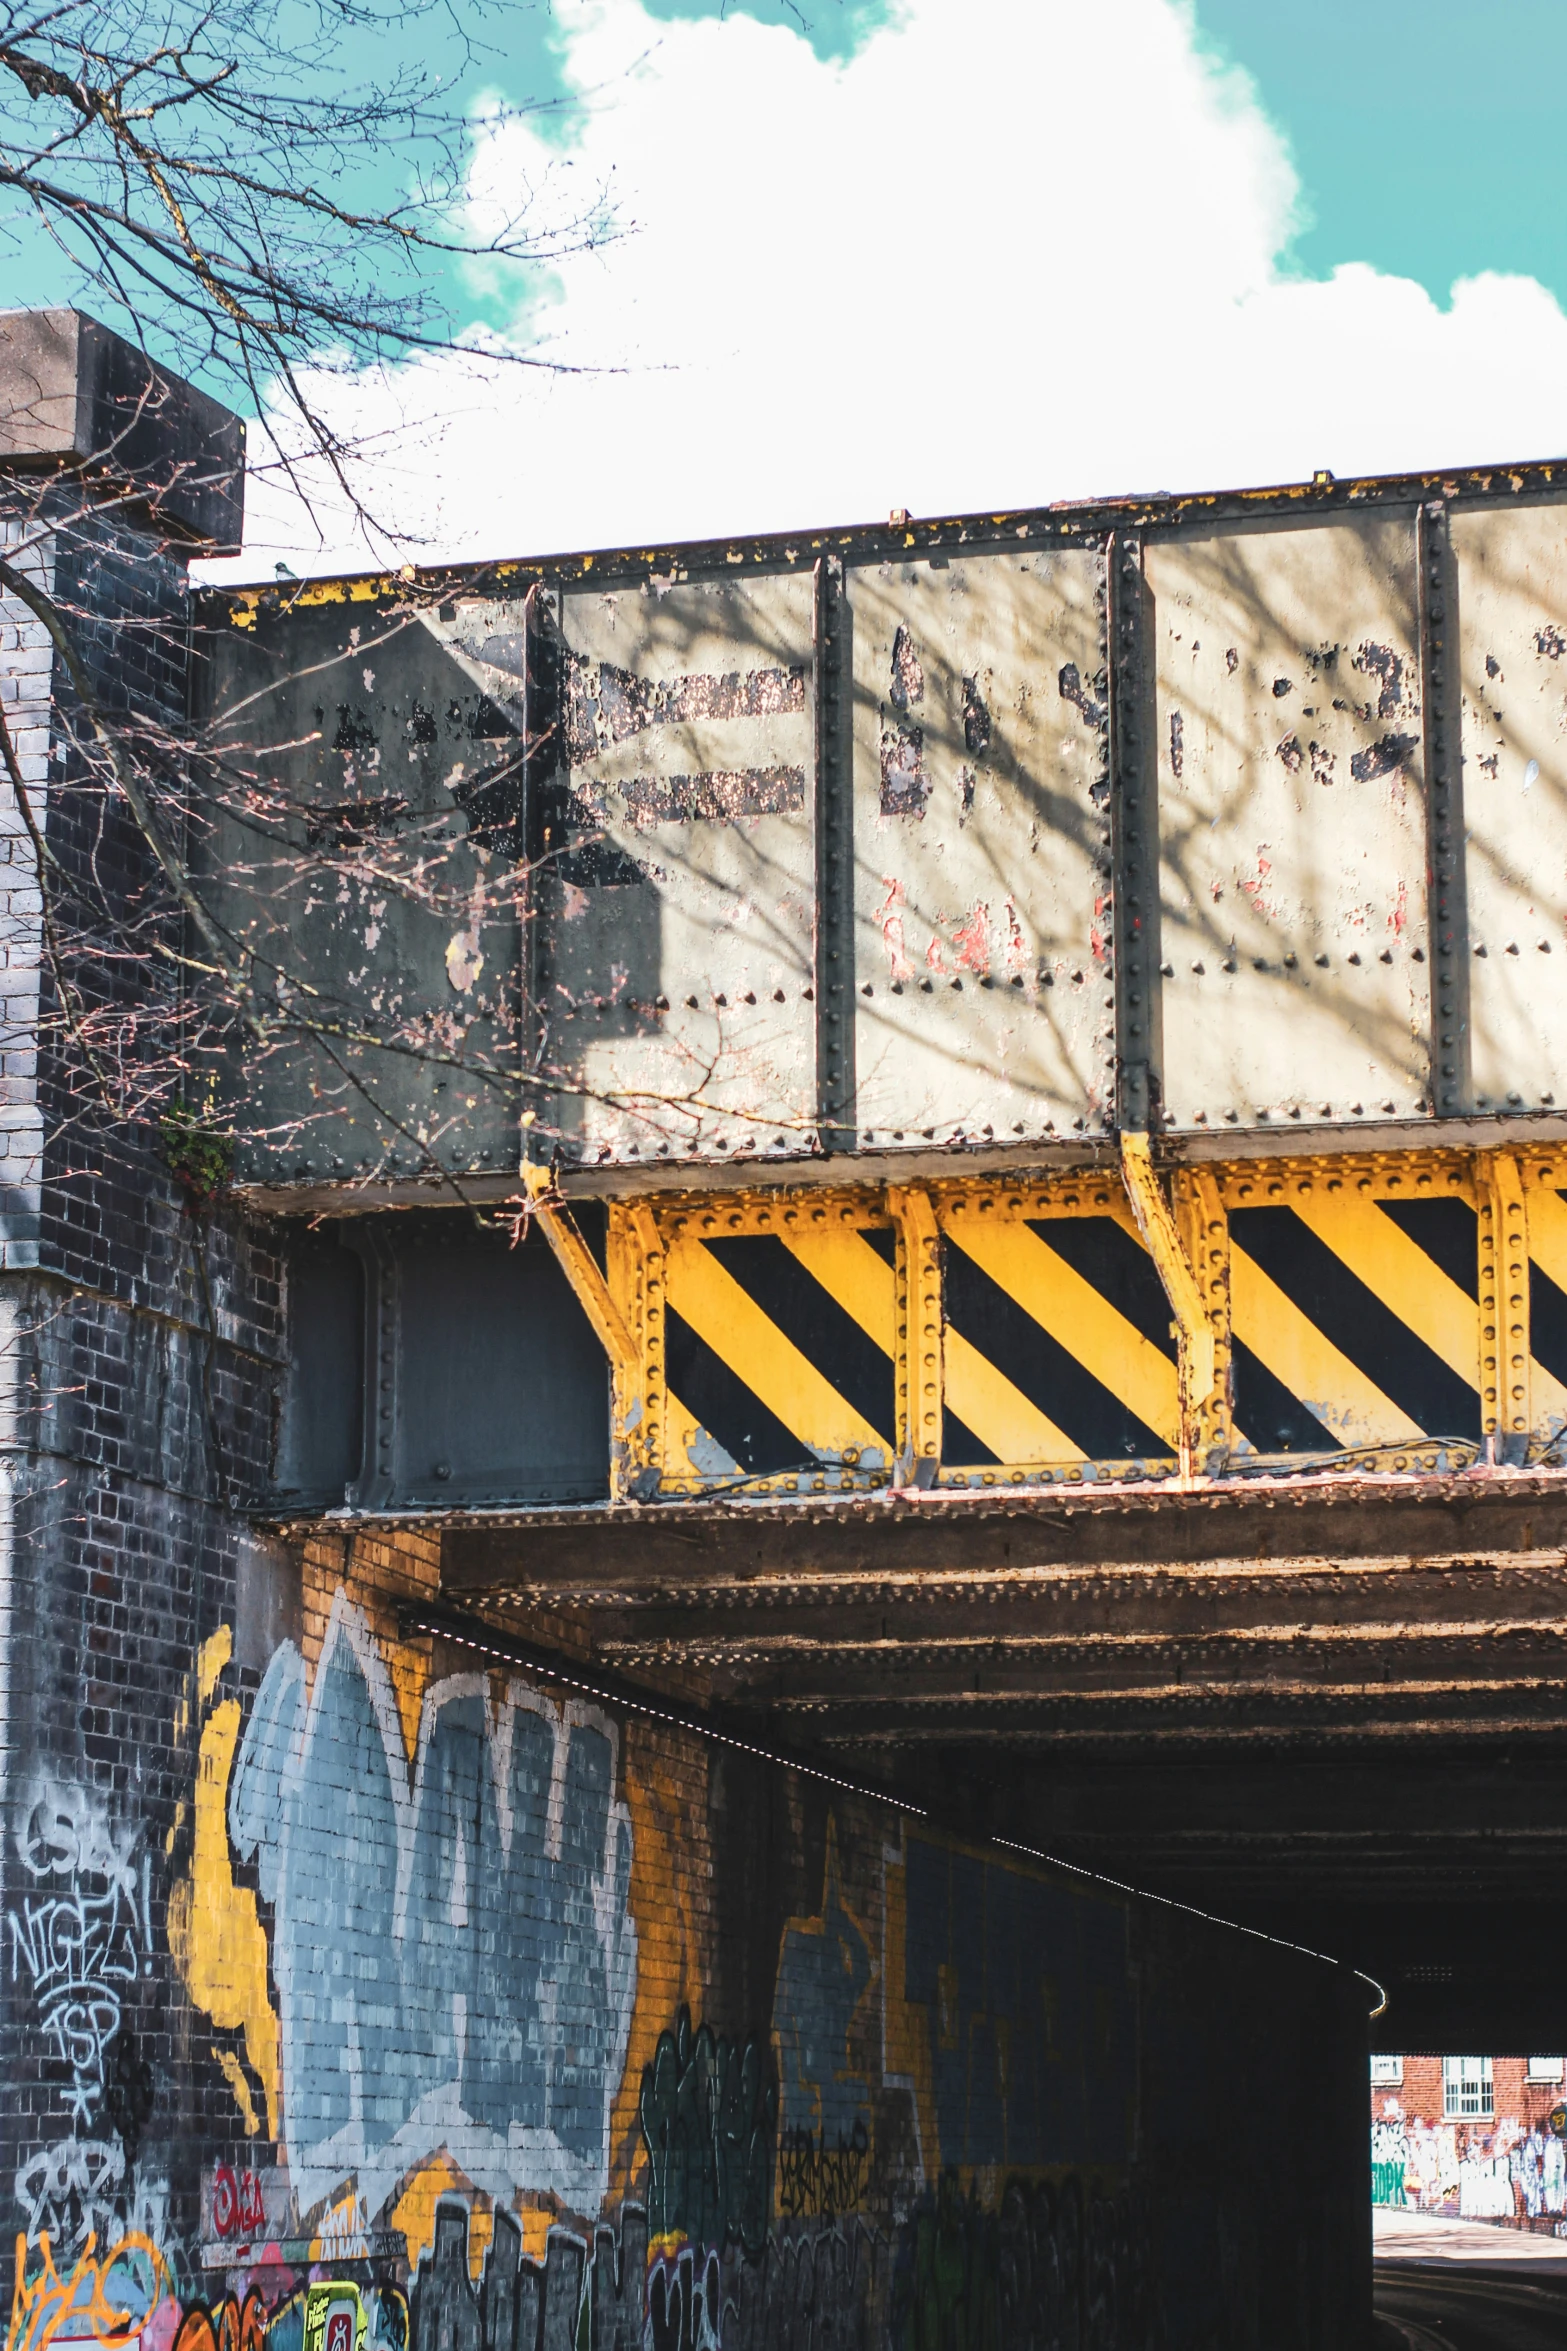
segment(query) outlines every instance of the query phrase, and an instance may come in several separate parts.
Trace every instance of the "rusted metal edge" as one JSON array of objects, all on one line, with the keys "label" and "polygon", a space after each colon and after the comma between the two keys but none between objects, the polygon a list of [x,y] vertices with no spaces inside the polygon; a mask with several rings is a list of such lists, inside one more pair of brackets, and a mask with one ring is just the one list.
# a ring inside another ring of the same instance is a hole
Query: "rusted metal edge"
[{"label": "rusted metal edge", "polygon": [[914,519],[907,523],[812,526],[806,530],[644,546],[551,552],[498,561],[405,568],[399,573],[343,573],[293,584],[286,592],[275,583],[203,591],[196,609],[213,624],[253,625],[258,609],[278,615],[326,604],[369,603],[445,593],[522,595],[535,583],[607,585],[657,576],[668,584],[705,572],[810,570],[823,555],[852,561],[917,560],[932,549],[1074,542],[1113,531],[1167,532],[1270,517],[1313,518],[1444,500],[1450,504],[1499,502],[1567,493],[1567,461],[1549,459],[1452,470],[1335,480],[1326,474],[1301,483],[1182,493],[1150,493],[983,513]]},{"label": "rusted metal edge", "polygon": [[[971,1524],[983,1520],[1037,1520],[1063,1527],[1080,1518],[1199,1513],[1232,1508],[1258,1511],[1319,1503],[1354,1511],[1371,1502],[1486,1507],[1538,1500],[1567,1507],[1567,1469],[1518,1470],[1481,1462],[1469,1471],[1447,1474],[1323,1470],[1196,1478],[1184,1489],[1173,1480],[991,1489],[893,1488],[809,1497],[705,1495],[576,1505],[377,1511],[271,1512],[259,1507],[251,1513],[254,1522],[285,1533],[372,1528],[416,1530],[673,1527],[694,1528],[770,1519],[792,1530],[919,1521]],[[1567,1541],[1566,1516],[1562,1543],[1541,1542],[1540,1551],[1560,1550]]]},{"label": "rusted metal edge", "polygon": [[[557,1186],[565,1199],[640,1197],[681,1193],[951,1181],[990,1175],[1020,1180],[1117,1171],[1120,1157],[1119,1131],[1108,1126],[1102,1137],[1073,1137],[1056,1146],[1033,1141],[1021,1146],[955,1145],[909,1152],[857,1149],[852,1158],[738,1157],[728,1162],[678,1161],[595,1167],[563,1164],[557,1171]],[[1567,1110],[1486,1112],[1438,1119],[1374,1119],[1319,1127],[1303,1121],[1266,1129],[1150,1137],[1154,1163],[1161,1168],[1313,1157],[1450,1149],[1473,1151],[1567,1144]],[[458,1173],[415,1179],[236,1183],[231,1197],[260,1212],[286,1216],[355,1215],[381,1209],[517,1202],[522,1193],[520,1173]]]}]

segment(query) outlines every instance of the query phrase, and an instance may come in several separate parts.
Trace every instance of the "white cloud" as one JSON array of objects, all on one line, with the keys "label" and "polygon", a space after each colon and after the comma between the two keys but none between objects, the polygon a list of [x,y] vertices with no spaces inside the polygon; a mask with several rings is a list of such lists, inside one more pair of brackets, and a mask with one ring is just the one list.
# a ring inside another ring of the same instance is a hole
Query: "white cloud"
[{"label": "white cloud", "polygon": [[[550,355],[609,373],[557,376],[449,356],[324,391],[344,426],[387,438],[371,484],[375,507],[443,553],[521,553],[876,518],[897,504],[923,514],[1155,488],[1175,489],[1551,454],[1567,442],[1567,318],[1537,281],[1488,275],[1458,284],[1445,310],[1416,285],[1350,261],[1324,283],[1283,273],[1297,190],[1287,152],[1246,79],[1204,58],[1182,0],[910,0],[848,63],[822,63],[797,34],[744,17],[660,25],[634,0],[562,0],[562,64],[582,107],[571,175],[530,121],[485,132],[471,179],[478,214],[522,185],[611,182],[627,234],[603,250],[564,259],[533,317]],[[286,548],[304,569],[298,526],[258,484],[249,570]]]}]

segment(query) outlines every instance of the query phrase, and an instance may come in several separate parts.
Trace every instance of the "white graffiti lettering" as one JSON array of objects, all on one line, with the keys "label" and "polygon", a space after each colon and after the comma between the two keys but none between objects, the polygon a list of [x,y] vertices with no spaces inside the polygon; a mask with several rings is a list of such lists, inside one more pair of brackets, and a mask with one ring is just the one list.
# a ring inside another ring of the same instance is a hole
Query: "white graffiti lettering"
[{"label": "white graffiti lettering", "polygon": [[166,2242],[168,2184],[138,2176],[132,2193],[127,2193],[123,2152],[118,2144],[108,2140],[67,2138],[38,2151],[23,2164],[16,2175],[15,2192],[27,2244],[34,2247],[46,2236],[62,2259],[76,2260],[92,2237],[101,2247],[134,2230],[161,2247]]},{"label": "white graffiti lettering", "polygon": [[37,1889],[23,1894],[8,1916],[12,1983],[27,1974],[46,2034],[71,2077],[65,2100],[75,2127],[88,2123],[104,2099],[106,2051],[119,2029],[123,1992],[135,1979],[150,1944],[148,1866],[136,1860],[137,1828],[110,1822],[102,1799],[81,1787],[42,1782],[35,1785],[16,1836],[18,1856]]}]

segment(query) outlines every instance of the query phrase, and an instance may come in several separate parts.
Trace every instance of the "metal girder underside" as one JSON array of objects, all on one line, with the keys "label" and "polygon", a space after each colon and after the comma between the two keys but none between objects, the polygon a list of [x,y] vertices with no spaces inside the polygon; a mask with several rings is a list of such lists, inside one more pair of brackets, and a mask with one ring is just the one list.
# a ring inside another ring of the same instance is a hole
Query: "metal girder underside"
[{"label": "metal girder underside", "polygon": [[1050,1505],[1021,1496],[1006,1505],[920,1496],[799,1511],[760,1506],[735,1519],[697,1506],[535,1518],[526,1528],[450,1527],[444,1538],[444,1591],[513,1626],[549,1616],[619,1670],[768,1723],[815,1748],[892,1758],[963,1753],[979,1767],[993,1758],[1243,1746],[1434,1745],[1567,1729],[1567,1477],[1504,1473],[1422,1481],[1345,1480],[1327,1492],[1306,1482],[1242,1494],[1130,1494]]},{"label": "metal girder underside", "polygon": [[780,1747],[1064,1859],[1347,1956],[1393,1990],[1384,2047],[1453,2046],[1547,2029],[1567,1908],[1553,1893],[1567,1878],[1567,1474],[1484,1470],[1454,1477],[1304,1477],[1220,1492],[1141,1489],[842,1497],[806,1505],[656,1504],[447,1527],[442,1544],[444,1601],[520,1641],[545,1641],[641,1690],[705,1709],[742,1741]]}]

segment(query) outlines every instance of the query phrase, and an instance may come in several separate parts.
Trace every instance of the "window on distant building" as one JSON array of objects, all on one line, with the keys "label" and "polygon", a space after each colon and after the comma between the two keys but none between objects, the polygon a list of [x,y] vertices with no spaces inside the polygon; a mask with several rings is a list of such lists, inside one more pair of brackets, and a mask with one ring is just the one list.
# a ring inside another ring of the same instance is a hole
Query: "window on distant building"
[{"label": "window on distant building", "polygon": [[1560,2056],[1529,2056],[1527,2064],[1527,2078],[1530,2082],[1556,2084],[1562,2084],[1564,2076],[1564,2059]]},{"label": "window on distant building", "polygon": [[1451,2119],[1490,2117],[1494,2111],[1492,2060],[1488,2057],[1443,2057],[1444,2117]]},{"label": "window on distant building", "polygon": [[1401,2086],[1403,2078],[1403,2061],[1400,2055],[1374,2055],[1370,2059],[1370,2080],[1373,2085]]}]

